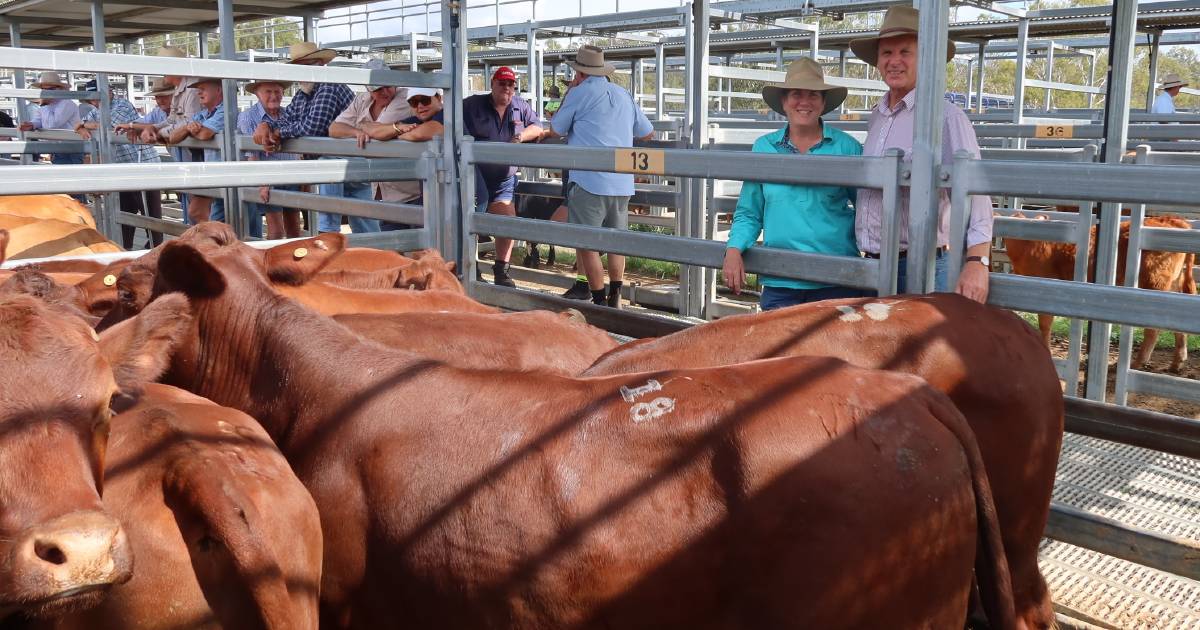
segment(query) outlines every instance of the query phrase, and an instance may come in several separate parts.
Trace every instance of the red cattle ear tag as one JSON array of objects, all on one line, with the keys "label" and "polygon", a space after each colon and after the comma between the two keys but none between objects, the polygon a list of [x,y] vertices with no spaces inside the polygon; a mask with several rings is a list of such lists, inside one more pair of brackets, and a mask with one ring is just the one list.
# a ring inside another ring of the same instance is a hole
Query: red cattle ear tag
[{"label": "red cattle ear tag", "polygon": [[302,259],[308,255],[308,249],[303,247],[299,247],[294,250],[293,254],[294,258],[298,259]]}]

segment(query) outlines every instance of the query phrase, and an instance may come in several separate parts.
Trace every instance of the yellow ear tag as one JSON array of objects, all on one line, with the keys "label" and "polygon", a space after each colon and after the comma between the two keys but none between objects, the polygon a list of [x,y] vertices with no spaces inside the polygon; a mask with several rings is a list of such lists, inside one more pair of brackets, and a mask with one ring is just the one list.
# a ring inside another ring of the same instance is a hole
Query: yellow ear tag
[{"label": "yellow ear tag", "polygon": [[100,338],[97,332],[93,329],[89,329],[89,331],[94,341],[99,342]]},{"label": "yellow ear tag", "polygon": [[293,254],[296,259],[301,259],[308,255],[308,248],[300,247],[294,250]]},{"label": "yellow ear tag", "polygon": [[110,287],[115,285],[117,281],[117,277],[112,274],[107,274],[103,279],[103,284]]}]

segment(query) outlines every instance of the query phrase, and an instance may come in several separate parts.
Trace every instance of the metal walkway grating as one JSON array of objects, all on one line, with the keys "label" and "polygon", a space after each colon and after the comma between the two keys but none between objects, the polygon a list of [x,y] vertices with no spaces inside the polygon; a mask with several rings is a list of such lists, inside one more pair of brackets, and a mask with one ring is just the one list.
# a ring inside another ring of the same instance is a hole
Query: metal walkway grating
[{"label": "metal walkway grating", "polygon": [[[1053,500],[1147,530],[1200,541],[1200,461],[1070,434],[1065,437]],[[1040,550],[1041,566],[1058,607],[1071,616],[1102,627],[1153,630],[1200,630],[1200,583],[1057,541],[1044,540]]]}]

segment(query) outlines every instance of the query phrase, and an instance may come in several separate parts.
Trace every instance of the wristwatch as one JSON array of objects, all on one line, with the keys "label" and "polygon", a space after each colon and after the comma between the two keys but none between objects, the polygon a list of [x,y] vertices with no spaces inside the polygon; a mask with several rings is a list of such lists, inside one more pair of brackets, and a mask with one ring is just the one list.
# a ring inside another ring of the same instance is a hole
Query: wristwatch
[{"label": "wristwatch", "polygon": [[969,256],[966,258],[966,262],[972,262],[972,261],[981,263],[984,267],[990,270],[990,260],[988,256]]},{"label": "wristwatch", "polygon": [[392,123],[392,127],[395,132],[400,133],[401,131],[397,122],[393,122],[395,123]]}]

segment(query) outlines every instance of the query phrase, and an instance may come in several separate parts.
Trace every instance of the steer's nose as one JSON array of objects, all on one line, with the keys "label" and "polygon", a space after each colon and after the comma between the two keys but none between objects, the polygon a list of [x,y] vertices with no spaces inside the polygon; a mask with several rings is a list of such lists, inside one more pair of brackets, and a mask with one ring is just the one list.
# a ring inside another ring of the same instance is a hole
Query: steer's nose
[{"label": "steer's nose", "polygon": [[38,602],[85,593],[103,587],[128,581],[132,573],[132,556],[126,536],[119,523],[111,517],[99,511],[83,511],[66,515],[27,530],[13,549],[12,565],[14,585],[25,601]]}]

